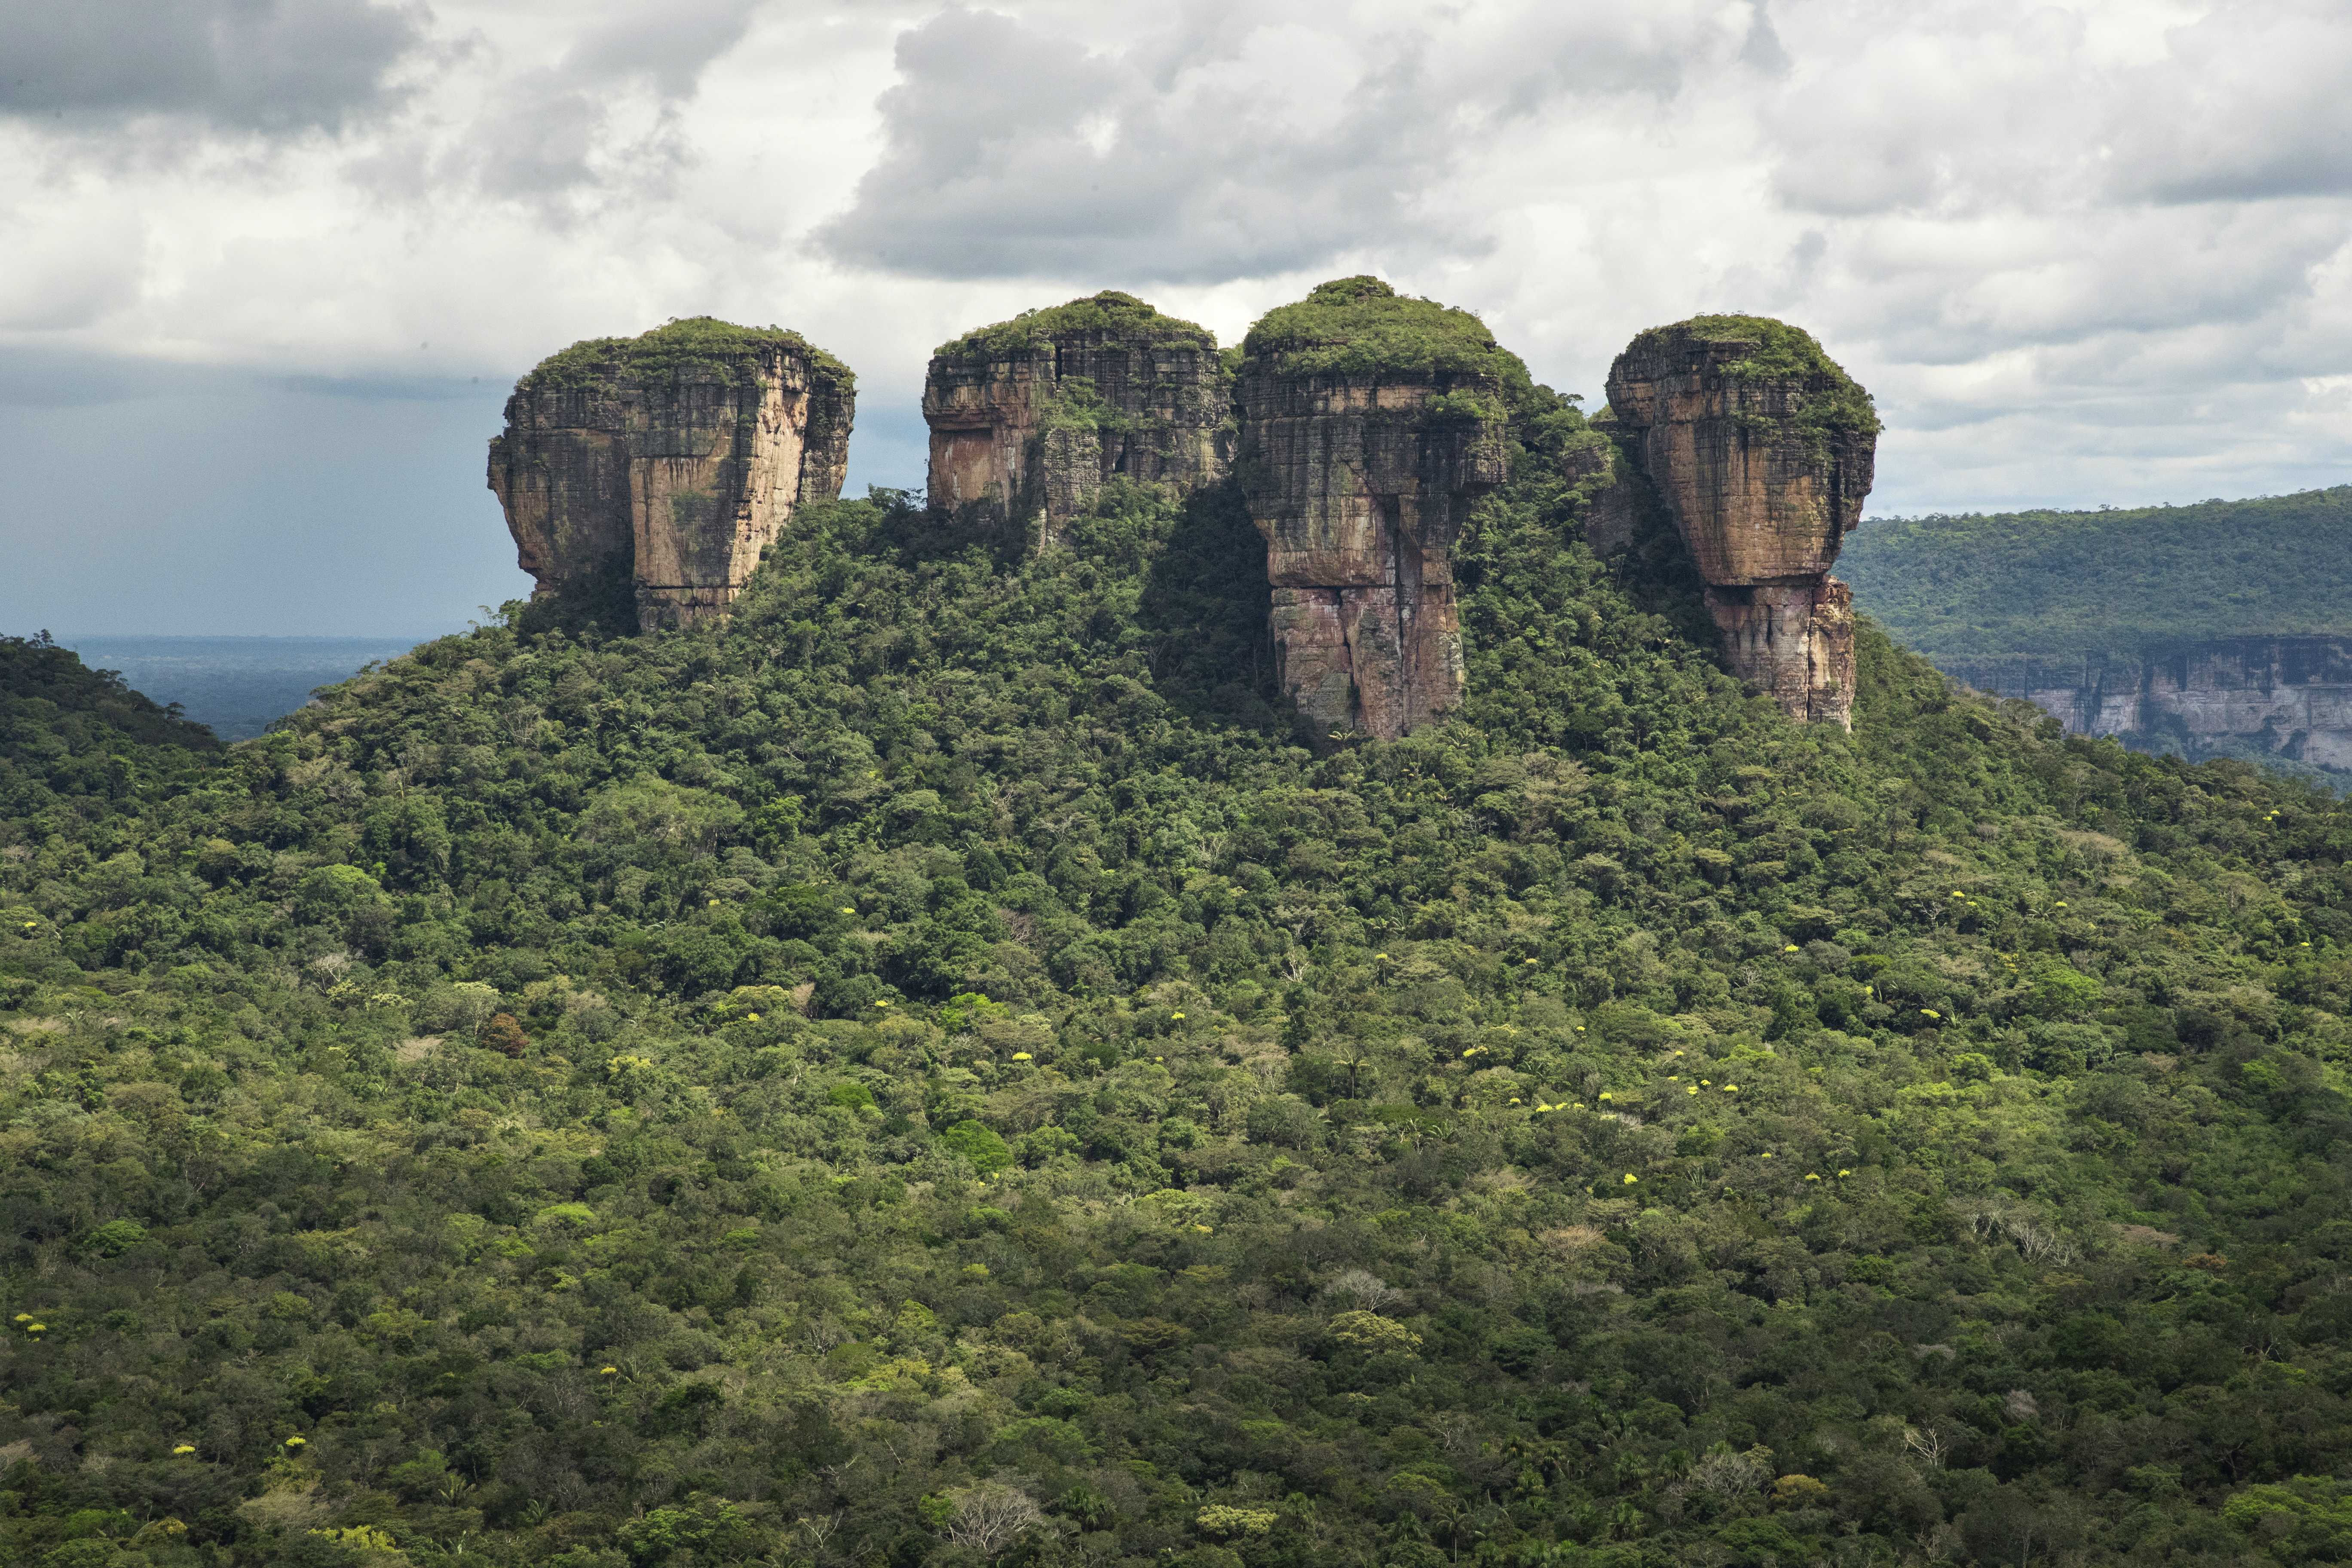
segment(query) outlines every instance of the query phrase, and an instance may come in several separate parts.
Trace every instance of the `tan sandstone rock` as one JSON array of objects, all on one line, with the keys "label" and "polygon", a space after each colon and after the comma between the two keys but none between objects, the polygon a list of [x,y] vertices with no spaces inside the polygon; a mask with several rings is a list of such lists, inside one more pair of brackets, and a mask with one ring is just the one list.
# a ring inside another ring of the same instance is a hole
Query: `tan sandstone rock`
[{"label": "tan sandstone rock", "polygon": [[1727,668],[1775,699],[1792,718],[1807,723],[1832,723],[1850,731],[1855,673],[1852,593],[1844,583],[1823,575],[1796,583],[1708,589],[1706,605],[1717,625]]},{"label": "tan sandstone rock", "polygon": [[922,411],[930,429],[929,503],[934,510],[989,521],[1035,525],[1045,538],[1092,503],[1114,478],[1193,489],[1223,479],[1231,440],[1230,377],[1208,330],[1166,316],[1129,294],[1108,291],[976,331],[939,348],[927,370]]},{"label": "tan sandstone rock", "polygon": [[488,485],[501,501],[522,569],[536,577],[540,597],[604,573],[625,573],[634,585],[639,629],[688,625],[726,610],[798,505],[840,493],[854,410],[854,378],[846,367],[787,331],[747,329],[697,317],[630,339],[591,340],[552,356],[520,382],[506,408],[507,430],[490,443]]},{"label": "tan sandstone rock", "polygon": [[1451,554],[1471,506],[1506,476],[1506,384],[1525,373],[1469,313],[1401,297],[1377,279],[1355,278],[1321,285],[1307,300],[1268,313],[1247,338],[1240,382],[1244,450],[1237,468],[1255,523],[1266,542],[1279,684],[1319,726],[1393,739],[1429,722],[1460,702],[1465,676]]},{"label": "tan sandstone rock", "polygon": [[1608,380],[1610,429],[1622,437],[1670,516],[1706,583],[1727,669],[1773,696],[1794,719],[1851,727],[1854,662],[1850,592],[1826,573],[1860,515],[1872,481],[1878,422],[1868,395],[1803,332],[1779,321],[1751,317],[1702,317],[1642,333],[1614,363]]}]

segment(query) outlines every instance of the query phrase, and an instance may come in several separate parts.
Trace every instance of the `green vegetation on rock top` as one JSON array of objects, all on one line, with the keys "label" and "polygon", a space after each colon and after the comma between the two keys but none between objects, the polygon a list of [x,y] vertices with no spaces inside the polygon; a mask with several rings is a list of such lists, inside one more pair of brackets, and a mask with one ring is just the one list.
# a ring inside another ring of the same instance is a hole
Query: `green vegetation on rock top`
[{"label": "green vegetation on rock top", "polygon": [[1491,331],[1475,314],[1428,300],[1403,297],[1377,277],[1359,276],[1319,284],[1305,300],[1270,310],[1252,327],[1243,344],[1244,353],[1284,376],[1408,375],[1482,373],[1499,379],[1515,404],[1530,381],[1519,357],[1497,344]]},{"label": "green vegetation on rock top", "polygon": [[1106,290],[1057,306],[1029,310],[1011,320],[974,330],[939,346],[933,353],[940,358],[961,362],[987,362],[1047,343],[1056,333],[1103,332],[1112,343],[1132,349],[1160,346],[1179,346],[1215,352],[1215,335],[1204,327],[1163,314],[1147,302],[1122,291]]},{"label": "green vegetation on rock top", "polygon": [[1754,343],[1753,353],[1719,367],[1722,373],[1743,380],[1795,375],[1825,375],[1841,380],[1849,379],[1809,332],[1772,318],[1727,314],[1701,316],[1643,332],[1642,338],[1678,334],[1712,343]]},{"label": "green vegetation on rock top", "polygon": [[1707,342],[1753,344],[1751,353],[1717,367],[1720,373],[1736,380],[1759,381],[1786,378],[1825,379],[1827,384],[1811,390],[1796,412],[1797,424],[1811,432],[1848,431],[1874,434],[1883,428],[1871,397],[1805,331],[1774,319],[1743,315],[1705,315],[1643,331],[1635,342],[1678,335]]},{"label": "green vegetation on rock top", "polygon": [[693,373],[716,374],[731,383],[745,371],[753,357],[782,346],[807,363],[813,374],[846,391],[854,388],[855,375],[843,362],[817,348],[795,331],[777,327],[751,328],[702,316],[679,319],[635,337],[583,340],[544,360],[519,383],[519,390],[530,392],[592,386],[614,376],[646,382]]},{"label": "green vegetation on rock top", "polygon": [[1849,538],[1837,568],[1864,607],[1906,642],[1937,657],[1998,655],[2074,656],[2088,651],[2132,655],[2195,641],[2249,636],[2352,634],[2352,485],[2282,496],[2171,507],[1872,519]]}]

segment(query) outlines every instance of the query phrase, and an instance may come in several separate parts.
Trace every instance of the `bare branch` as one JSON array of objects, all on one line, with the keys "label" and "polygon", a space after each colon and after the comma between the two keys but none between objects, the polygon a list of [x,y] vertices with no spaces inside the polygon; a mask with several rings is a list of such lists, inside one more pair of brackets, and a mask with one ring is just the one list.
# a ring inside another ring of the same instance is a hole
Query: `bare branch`
[{"label": "bare branch", "polygon": [[1011,1543],[1024,1531],[1043,1523],[1045,1516],[1036,1500],[1026,1491],[992,1482],[950,1492],[954,1510],[943,1528],[950,1542],[975,1548],[992,1559]]}]

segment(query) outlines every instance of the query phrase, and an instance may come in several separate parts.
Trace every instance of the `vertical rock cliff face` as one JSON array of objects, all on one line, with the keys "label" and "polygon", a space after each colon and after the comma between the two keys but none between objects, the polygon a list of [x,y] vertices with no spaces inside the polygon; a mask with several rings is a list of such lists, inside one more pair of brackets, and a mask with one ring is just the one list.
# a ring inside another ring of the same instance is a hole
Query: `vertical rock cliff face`
[{"label": "vertical rock cliff face", "polygon": [[687,625],[725,611],[799,503],[840,493],[854,410],[854,379],[845,367],[790,332],[745,329],[698,317],[635,338],[588,341],[551,357],[520,382],[506,407],[507,430],[490,443],[488,484],[502,504],[521,566],[538,580],[537,597],[607,573],[625,571],[634,585],[639,629]]},{"label": "vertical rock cliff face", "polygon": [[1106,482],[1116,478],[1195,489],[1224,478],[1231,443],[1230,378],[1209,331],[1162,314],[1132,296],[1108,291],[971,332],[939,349],[927,372],[922,411],[930,429],[929,501],[934,510],[990,521],[1036,523],[1045,536],[1093,502]]},{"label": "vertical rock cliff face", "polygon": [[1929,656],[1941,670],[1979,689],[2028,699],[2048,710],[2072,733],[2117,737],[2135,749],[2177,752],[2199,763],[2215,756],[2283,759],[2336,770],[2352,769],[2352,637],[2255,637],[2184,642],[2130,653],[2086,652],[2070,658],[2026,655]]},{"label": "vertical rock cliff face", "polygon": [[1704,580],[1727,669],[1769,692],[1794,719],[1850,728],[1854,671],[1851,593],[1827,574],[1872,485],[1877,421],[1868,396],[1804,333],[1778,321],[1747,317],[1703,317],[1642,333],[1614,363],[1608,380],[1611,421],[1661,499]]},{"label": "vertical rock cliff face", "polygon": [[1266,541],[1279,683],[1321,729],[1353,729],[1391,740],[1421,726],[1459,703],[1465,678],[1451,551],[1476,499],[1505,479],[1507,384],[1525,372],[1468,313],[1400,297],[1377,279],[1356,278],[1322,285],[1302,302],[1269,312],[1246,340],[1240,388],[1243,421],[1240,476],[1254,521]]}]

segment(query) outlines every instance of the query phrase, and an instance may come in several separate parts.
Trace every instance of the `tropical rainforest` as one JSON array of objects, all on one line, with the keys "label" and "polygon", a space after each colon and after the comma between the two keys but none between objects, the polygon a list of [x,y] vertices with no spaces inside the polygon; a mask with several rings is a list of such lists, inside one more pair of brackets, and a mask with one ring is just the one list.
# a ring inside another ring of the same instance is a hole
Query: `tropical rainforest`
[{"label": "tropical rainforest", "polygon": [[621,637],[609,604],[544,599],[367,670],[255,740],[228,748],[37,637],[0,641],[0,1557],[47,1568],[1645,1568],[1654,1564],[2287,1564],[2352,1557],[2351,816],[2332,797],[2229,762],[2195,766],[2065,735],[2038,709],[1967,693],[1865,622],[1853,731],[1801,728],[1718,670],[1696,576],[1663,526],[1604,564],[1589,548],[1561,448],[1596,439],[1564,399],[1515,387],[1513,470],[1456,552],[1470,696],[1453,721],[1391,743],[1305,732],[1274,693],[1263,549],[1234,492],[1118,488],[1048,546],[946,527],[895,492],[804,508],[724,624]]}]

